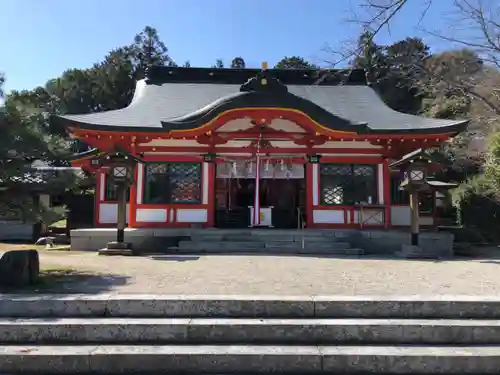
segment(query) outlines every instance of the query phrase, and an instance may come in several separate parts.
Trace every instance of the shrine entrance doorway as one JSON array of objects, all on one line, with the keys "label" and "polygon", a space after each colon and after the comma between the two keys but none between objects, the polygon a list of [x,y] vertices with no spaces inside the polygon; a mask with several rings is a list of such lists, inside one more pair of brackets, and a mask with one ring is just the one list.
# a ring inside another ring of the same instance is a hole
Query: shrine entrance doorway
[{"label": "shrine entrance doorway", "polygon": [[[217,164],[217,177],[215,181],[215,226],[219,228],[245,228],[252,227],[289,229],[298,228],[305,219],[306,188],[304,168],[304,164],[290,164],[286,166],[280,166],[263,164],[257,181],[255,174],[250,168],[248,164],[239,165],[233,163],[229,166],[222,164]],[[256,195],[256,185],[259,189],[260,194]],[[256,209],[259,209],[259,216],[256,216]]]}]

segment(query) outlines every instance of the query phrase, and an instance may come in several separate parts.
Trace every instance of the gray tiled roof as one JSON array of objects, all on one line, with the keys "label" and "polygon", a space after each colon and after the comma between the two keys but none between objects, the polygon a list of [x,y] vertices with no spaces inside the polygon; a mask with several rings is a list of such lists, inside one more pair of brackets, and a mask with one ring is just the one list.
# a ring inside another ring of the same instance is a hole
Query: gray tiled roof
[{"label": "gray tiled roof", "polygon": [[[208,106],[219,99],[239,93],[240,85],[232,84],[202,83],[176,83],[148,84],[142,80],[137,83],[135,95],[130,105],[124,109],[88,114],[59,116],[63,119],[81,123],[115,127],[131,127],[156,128],[164,131],[161,121],[169,122],[197,111]],[[289,92],[307,100],[321,107],[334,115],[354,123],[366,123],[370,129],[381,131],[421,131],[444,128],[466,122],[462,120],[446,120],[429,118],[401,113],[393,110],[385,104],[379,96],[371,87],[363,85],[339,85],[335,86],[287,85]]]}]

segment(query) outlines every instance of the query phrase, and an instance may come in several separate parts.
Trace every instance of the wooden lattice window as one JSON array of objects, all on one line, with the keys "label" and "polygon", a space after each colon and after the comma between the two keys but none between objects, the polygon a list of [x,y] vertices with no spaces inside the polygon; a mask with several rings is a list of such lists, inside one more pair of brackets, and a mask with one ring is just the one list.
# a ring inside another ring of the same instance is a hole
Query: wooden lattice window
[{"label": "wooden lattice window", "polygon": [[146,165],[144,197],[144,203],[149,204],[201,204],[201,163],[156,163]]},{"label": "wooden lattice window", "polygon": [[[117,191],[116,185],[112,182],[110,178],[106,175],[105,180],[105,201],[116,201],[118,200]],[[130,188],[127,188],[126,199],[128,203],[130,200]]]},{"label": "wooden lattice window", "polygon": [[326,205],[350,205],[362,203],[377,204],[377,192],[376,165],[338,164],[320,164],[320,190],[321,204]]},{"label": "wooden lattice window", "polygon": [[[114,202],[118,200],[118,196],[116,186],[106,174],[105,181],[106,179],[106,181],[104,193],[104,200],[107,201]],[[130,188],[127,188],[127,202],[130,202]]]},{"label": "wooden lattice window", "polygon": [[392,174],[391,177],[391,202],[392,204],[403,205],[409,205],[410,201],[408,192],[400,189],[400,185],[402,181],[401,174],[399,173],[397,174]]}]

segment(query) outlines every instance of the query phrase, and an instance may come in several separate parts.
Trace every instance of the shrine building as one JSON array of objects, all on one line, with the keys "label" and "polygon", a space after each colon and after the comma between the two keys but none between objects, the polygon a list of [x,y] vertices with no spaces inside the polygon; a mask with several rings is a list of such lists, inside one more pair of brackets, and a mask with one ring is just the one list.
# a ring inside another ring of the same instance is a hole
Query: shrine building
[{"label": "shrine building", "polygon": [[[321,81],[316,70],[267,70],[264,63],[262,69],[238,69],[149,67],[146,78],[137,82],[134,96],[129,106],[122,109],[89,114],[57,116],[53,119],[66,127],[72,136],[95,148],[72,163],[96,172],[95,227],[114,227],[117,220],[116,192],[103,167],[93,165],[91,155],[123,148],[144,162],[136,167],[134,181],[128,192],[127,221],[130,228],[190,228],[195,227],[238,228],[259,227],[282,228],[387,228],[409,226],[410,211],[407,193],[400,190],[401,172],[389,170],[389,164],[414,150],[435,147],[466,129],[467,121],[433,119],[397,112],[388,107],[366,80],[365,71],[331,72]],[[439,210],[439,192],[433,191],[429,199],[421,202],[421,225],[434,226]]]}]

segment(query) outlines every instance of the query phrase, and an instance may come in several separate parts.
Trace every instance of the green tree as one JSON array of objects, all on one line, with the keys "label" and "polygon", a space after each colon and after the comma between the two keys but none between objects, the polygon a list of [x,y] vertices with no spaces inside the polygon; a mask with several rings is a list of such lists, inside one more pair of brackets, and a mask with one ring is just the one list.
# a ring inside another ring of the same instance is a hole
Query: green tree
[{"label": "green tree", "polygon": [[146,26],[140,33],[135,36],[133,44],[128,47],[129,48],[134,61],[134,66],[137,78],[143,78],[145,70],[148,65],[159,65],[176,66],[175,62],[170,57],[168,54],[168,49],[165,44],[160,38],[156,29],[150,26]]},{"label": "green tree", "polygon": [[3,88],[5,80],[5,78],[4,74],[0,72],[0,99],[3,98],[4,94]]},{"label": "green tree", "polygon": [[224,64],[222,59],[217,59],[214,65],[212,65],[212,68],[217,68],[219,69],[224,68]]},{"label": "green tree", "polygon": [[244,59],[241,57],[236,57],[232,60],[231,64],[231,68],[238,69],[245,69],[246,65]]},{"label": "green tree", "polygon": [[488,147],[483,167],[484,173],[476,175],[466,180],[456,189],[452,193],[452,201],[458,213],[459,221],[470,234],[472,234],[481,241],[491,241],[498,242],[500,239],[498,228],[500,224],[500,131],[490,134]]},{"label": "green tree", "polygon": [[364,69],[367,73],[367,80],[376,87],[385,102],[392,108],[402,112],[416,114],[421,112],[422,106],[423,91],[413,83],[421,76],[420,70],[416,68],[429,56],[429,47],[419,38],[407,38],[390,45],[378,45],[373,40],[373,35],[369,32],[365,32],[360,37],[358,41],[362,53],[353,60],[353,67]]},{"label": "green tree", "polygon": [[44,113],[40,111],[20,103],[16,104],[7,96],[0,120],[0,126],[2,137],[0,137],[0,183],[3,188],[0,197],[0,212],[7,217],[12,213],[14,217],[29,220],[37,220],[48,221],[60,219],[56,212],[36,204],[32,198],[32,183],[44,183],[47,189],[55,189],[62,191],[74,187],[78,180],[70,170],[53,175],[48,178],[45,174],[32,168],[33,162],[40,161],[48,165],[57,165],[57,162],[66,156],[67,141],[56,135],[49,134],[40,124],[44,124]]},{"label": "green tree", "polygon": [[[473,51],[467,50],[452,51],[431,55],[428,46],[419,38],[408,38],[389,45],[379,45],[375,43],[371,32],[365,32],[359,37],[360,54],[353,60],[353,67],[366,69],[368,81],[377,89],[383,99],[391,108],[403,112],[444,119],[473,118],[468,131],[454,138],[452,142],[442,145],[439,151],[451,164],[451,168],[444,168],[440,178],[451,178],[461,180],[479,172],[484,155],[470,153],[470,141],[475,137],[485,135],[492,124],[488,124],[487,108],[483,102],[493,100],[491,93],[477,88],[469,87],[467,82],[475,81],[473,77],[484,82],[483,76],[492,72],[485,72],[483,63]],[[483,95],[483,99],[479,100],[469,94],[474,89],[478,95]]]},{"label": "green tree", "polygon": [[303,58],[298,56],[292,56],[288,57],[286,56],[277,63],[274,67],[274,68],[279,69],[319,69],[319,67],[307,61]]},{"label": "green tree", "polygon": [[[32,90],[14,91],[6,95],[1,117],[2,135],[0,142],[0,180],[4,184],[19,184],[21,176],[26,176],[33,172],[31,165],[33,161],[39,160],[51,165],[64,165],[66,157],[74,151],[83,151],[88,147],[81,142],[66,139],[65,129],[56,128],[49,120],[51,114],[89,113],[123,108],[129,104],[133,95],[136,80],[143,78],[146,67],[151,64],[175,65],[165,45],[160,39],[155,29],[148,27],[135,36],[133,43],[113,50],[100,62],[87,69],[70,69],[57,78],[50,80],[42,87],[38,87]],[[72,174],[53,179],[49,183],[72,188],[77,181]],[[25,197],[18,194],[15,199],[8,199],[9,202],[14,202],[26,212],[37,212]],[[19,187],[8,191],[20,193]]]}]

